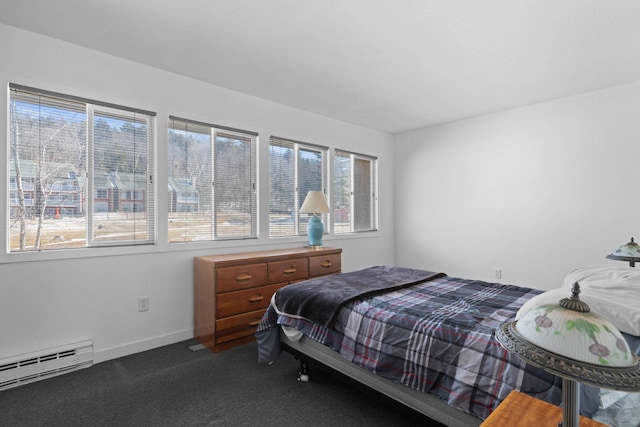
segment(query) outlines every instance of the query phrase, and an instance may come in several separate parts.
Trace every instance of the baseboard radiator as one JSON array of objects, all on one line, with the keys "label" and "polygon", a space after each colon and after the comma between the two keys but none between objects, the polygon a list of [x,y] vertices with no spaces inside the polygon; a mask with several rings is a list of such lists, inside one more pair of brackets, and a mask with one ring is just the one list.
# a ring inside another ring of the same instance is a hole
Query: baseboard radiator
[{"label": "baseboard radiator", "polygon": [[93,342],[88,340],[44,350],[3,359],[0,359],[0,391],[21,385],[48,378],[90,366],[93,364]]}]

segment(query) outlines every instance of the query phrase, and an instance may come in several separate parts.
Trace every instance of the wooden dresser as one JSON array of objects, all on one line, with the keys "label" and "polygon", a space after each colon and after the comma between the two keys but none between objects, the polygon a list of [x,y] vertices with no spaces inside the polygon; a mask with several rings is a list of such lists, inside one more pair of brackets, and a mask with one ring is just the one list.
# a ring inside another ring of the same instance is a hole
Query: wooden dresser
[{"label": "wooden dresser", "polygon": [[224,350],[253,340],[255,331],[268,305],[273,294],[278,288],[297,281],[341,272],[341,248],[324,248],[318,251],[307,248],[291,249],[197,257],[194,260],[195,314],[195,336],[203,344],[215,352]]}]

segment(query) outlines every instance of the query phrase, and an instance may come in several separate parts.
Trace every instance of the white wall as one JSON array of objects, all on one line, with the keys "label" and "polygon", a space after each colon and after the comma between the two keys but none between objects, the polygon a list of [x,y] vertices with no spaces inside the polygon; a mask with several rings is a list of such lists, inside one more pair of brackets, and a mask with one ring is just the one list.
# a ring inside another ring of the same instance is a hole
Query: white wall
[{"label": "white wall", "polygon": [[503,279],[496,281],[547,289],[558,287],[566,273],[579,266],[601,263],[620,263],[603,258],[615,248],[625,243],[633,236],[640,240],[640,203],[636,188],[640,155],[640,82],[406,133],[396,136],[395,156],[396,240],[396,260],[399,265],[416,266],[445,272],[452,276],[494,281],[494,268],[502,268]]},{"label": "white wall", "polygon": [[[168,245],[166,228],[160,226],[158,244],[152,247],[98,249],[37,254],[0,254],[0,359],[89,338],[94,339],[95,359],[99,361],[190,338],[193,334],[193,291],[192,262],[193,256],[303,246],[306,238],[271,240],[267,238],[268,187],[263,184],[259,189],[261,237],[257,240],[186,245]],[[158,165],[166,164],[166,118],[171,115],[259,132],[259,166],[261,183],[268,183],[268,136],[275,135],[378,156],[380,180],[380,231],[366,236],[327,237],[324,245],[343,247],[343,271],[349,271],[372,265],[393,263],[392,136],[347,124],[221,88],[6,26],[0,24],[0,86],[7,88],[10,82],[57,92],[154,111],[158,118]],[[0,127],[4,132],[5,149],[0,150],[0,176],[7,177],[7,101],[0,102]],[[0,199],[0,223],[7,224],[7,185],[5,180]],[[150,296],[150,312],[137,313],[137,299],[141,296]],[[158,206],[167,206],[166,192],[158,192]],[[157,182],[166,182],[166,171],[159,166]],[[157,218],[160,225],[167,223],[167,213],[160,211]]]}]

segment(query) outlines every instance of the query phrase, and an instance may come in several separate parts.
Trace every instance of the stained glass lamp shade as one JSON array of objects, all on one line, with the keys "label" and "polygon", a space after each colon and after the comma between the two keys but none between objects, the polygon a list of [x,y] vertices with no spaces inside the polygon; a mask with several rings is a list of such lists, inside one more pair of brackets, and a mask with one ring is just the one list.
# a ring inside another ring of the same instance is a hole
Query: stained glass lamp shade
[{"label": "stained glass lamp shade", "polygon": [[640,246],[634,242],[634,238],[632,236],[630,242],[627,243],[614,250],[612,253],[606,256],[607,259],[623,261],[628,261],[631,267],[635,267],[635,262],[640,261]]},{"label": "stained glass lamp shade", "polygon": [[562,299],[558,304],[542,304],[524,313],[519,320],[505,323],[496,329],[496,339],[506,350],[516,355],[530,365],[539,367],[562,378],[563,414],[562,427],[578,427],[579,415],[579,384],[583,383],[594,386],[624,391],[640,391],[640,365],[636,356],[615,326],[591,311],[588,305],[579,299],[579,285],[574,283],[571,297]]}]

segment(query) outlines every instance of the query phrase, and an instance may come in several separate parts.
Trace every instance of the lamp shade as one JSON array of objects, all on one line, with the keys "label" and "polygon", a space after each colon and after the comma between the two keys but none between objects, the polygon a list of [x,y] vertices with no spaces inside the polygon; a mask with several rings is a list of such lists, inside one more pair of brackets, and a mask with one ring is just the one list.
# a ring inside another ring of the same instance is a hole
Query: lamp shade
[{"label": "lamp shade", "polygon": [[329,207],[326,201],[324,194],[320,191],[311,190],[313,191],[309,191],[299,211],[301,213],[311,213],[315,214],[322,213],[329,213],[330,211]]},{"label": "lamp shade", "polygon": [[524,313],[519,320],[504,323],[495,330],[495,338],[507,350],[529,364],[543,369],[562,378],[562,427],[579,427],[580,393],[580,383],[623,391],[640,391],[640,365],[637,358],[614,325],[591,312],[589,306],[579,299],[579,285],[575,282],[570,298],[561,299],[558,304],[541,304]]},{"label": "lamp shade", "polygon": [[630,242],[617,248],[610,254],[606,256],[607,259],[623,261],[628,261],[631,267],[635,267],[635,262],[640,262],[640,246],[634,242],[634,238],[632,236]]},{"label": "lamp shade", "polygon": [[579,286],[577,282],[572,289],[572,297],[563,299],[557,304],[543,304],[533,308],[522,315],[519,320],[501,325],[496,331],[496,339],[509,351],[515,354],[529,364],[542,368],[561,377],[598,387],[627,391],[640,391],[640,366],[637,358],[615,326],[595,313],[591,312],[589,306],[579,299]]}]

